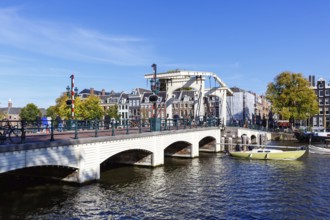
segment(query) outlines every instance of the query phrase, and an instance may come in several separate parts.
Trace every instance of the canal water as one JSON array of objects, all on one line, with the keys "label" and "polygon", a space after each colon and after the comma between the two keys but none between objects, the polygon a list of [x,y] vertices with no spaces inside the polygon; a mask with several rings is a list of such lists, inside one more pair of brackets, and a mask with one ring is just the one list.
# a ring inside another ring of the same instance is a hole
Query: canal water
[{"label": "canal water", "polygon": [[[330,219],[330,156],[308,154],[296,161],[264,161],[236,159],[220,153],[202,153],[199,158],[191,159],[165,158],[165,166],[154,168],[143,168],[128,166],[114,168],[102,173],[100,182],[80,187],[49,183],[36,183],[0,191],[0,219],[122,219]],[[21,180],[12,178],[13,183]]]}]

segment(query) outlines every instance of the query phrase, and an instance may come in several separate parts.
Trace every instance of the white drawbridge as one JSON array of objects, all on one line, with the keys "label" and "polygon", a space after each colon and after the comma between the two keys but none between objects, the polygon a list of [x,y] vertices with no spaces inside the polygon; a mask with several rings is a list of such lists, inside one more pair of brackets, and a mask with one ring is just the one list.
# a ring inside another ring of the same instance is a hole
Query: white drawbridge
[{"label": "white drawbridge", "polygon": [[[205,115],[205,110],[203,104],[203,98],[211,95],[219,97],[219,115],[223,122],[226,123],[226,112],[227,106],[226,95],[232,95],[233,93],[227,86],[215,73],[211,72],[188,71],[184,70],[176,70],[163,73],[157,74],[157,79],[161,80],[161,84],[166,84],[166,111],[170,118],[174,117],[172,111],[173,96],[173,92],[179,89],[184,88],[191,88],[195,91],[194,104],[194,118],[198,118]],[[205,77],[212,77],[219,86],[206,89],[205,86]],[[145,77],[147,79],[151,79],[155,76],[152,74],[146,74]]]}]

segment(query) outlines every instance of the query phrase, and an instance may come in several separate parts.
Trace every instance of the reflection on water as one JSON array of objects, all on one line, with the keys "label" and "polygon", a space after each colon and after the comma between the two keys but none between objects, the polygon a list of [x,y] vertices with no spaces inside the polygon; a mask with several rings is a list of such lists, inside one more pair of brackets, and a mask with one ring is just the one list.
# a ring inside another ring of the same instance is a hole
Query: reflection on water
[{"label": "reflection on water", "polygon": [[306,155],[301,160],[293,161],[277,161],[245,160],[235,159],[223,154],[212,154],[202,153],[199,158],[189,159],[166,158],[164,166],[153,168],[146,168],[126,166],[113,168],[101,174],[101,180],[97,183],[81,187],[77,187],[50,183],[32,186],[0,193],[2,199],[0,211],[1,219],[107,219],[250,219],[329,219],[330,215],[327,210],[330,205],[329,175],[330,169],[330,157],[319,155]]}]

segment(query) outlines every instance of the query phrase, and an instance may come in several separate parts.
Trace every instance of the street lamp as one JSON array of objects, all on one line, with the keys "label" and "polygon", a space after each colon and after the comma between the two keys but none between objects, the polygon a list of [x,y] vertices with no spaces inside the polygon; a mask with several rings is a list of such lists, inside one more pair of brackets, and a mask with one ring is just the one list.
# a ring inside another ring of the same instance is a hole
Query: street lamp
[{"label": "street lamp", "polygon": [[157,81],[157,68],[156,64],[152,64],[151,68],[152,67],[154,72],[153,79],[150,80],[151,88],[153,94],[149,96],[149,101],[153,103],[153,116],[151,126],[151,130],[154,131],[159,131],[160,129],[160,119],[157,118],[157,104],[158,98],[157,93],[159,92],[160,84],[158,79]]},{"label": "street lamp", "polygon": [[71,80],[71,87],[69,86],[66,87],[67,93],[68,98],[69,96],[69,100],[66,101],[66,103],[68,106],[71,105],[71,119],[74,119],[74,101],[77,96],[78,92],[78,88],[76,86],[74,89],[74,76],[73,74],[70,76]]},{"label": "street lamp", "polygon": [[150,80],[151,88],[151,89],[153,93],[149,98],[149,101],[153,103],[153,109],[154,113],[153,114],[153,118],[157,118],[157,104],[158,98],[157,94],[159,91],[160,84],[158,80],[157,79],[157,68],[156,64],[152,64],[153,72],[154,70],[154,75],[153,79]]}]

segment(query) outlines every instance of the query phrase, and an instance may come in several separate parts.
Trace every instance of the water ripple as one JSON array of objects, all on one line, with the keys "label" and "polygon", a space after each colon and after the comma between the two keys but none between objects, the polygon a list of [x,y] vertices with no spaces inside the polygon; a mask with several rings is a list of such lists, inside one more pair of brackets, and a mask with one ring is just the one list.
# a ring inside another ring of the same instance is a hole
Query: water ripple
[{"label": "water ripple", "polygon": [[74,187],[53,184],[30,187],[19,193],[4,193],[0,194],[3,201],[8,201],[5,205],[0,207],[1,217],[5,219],[100,219],[330,219],[328,208],[330,204],[330,190],[328,190],[330,179],[330,157],[308,155],[303,160],[293,161],[269,161],[239,160],[220,154],[204,154],[200,158],[186,159],[166,158],[165,166],[152,169],[126,166],[103,172],[99,183],[81,187]]}]

